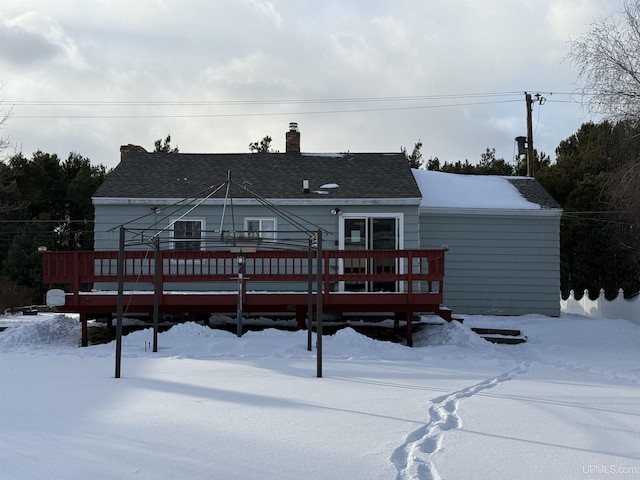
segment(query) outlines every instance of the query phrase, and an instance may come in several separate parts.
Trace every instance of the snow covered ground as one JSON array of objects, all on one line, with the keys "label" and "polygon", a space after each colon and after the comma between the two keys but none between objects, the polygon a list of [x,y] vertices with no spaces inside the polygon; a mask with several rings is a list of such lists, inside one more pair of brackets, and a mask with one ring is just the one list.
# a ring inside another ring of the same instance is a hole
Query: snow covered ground
[{"label": "snow covered ground", "polygon": [[[247,333],[240,339],[233,334],[192,323],[178,325],[159,336],[159,352],[150,352],[151,329],[133,333],[123,338],[122,378],[114,379],[114,343],[79,348],[79,322],[69,317],[41,314],[37,316],[0,317],[0,326],[9,326],[0,335],[0,479],[293,479],[297,480],[380,479],[562,479],[640,478],[640,327],[626,321],[574,317],[550,318],[540,316],[506,317],[465,316],[465,323],[426,327],[416,335],[414,348],[370,339],[348,328],[323,339],[323,378],[316,378],[316,352],[306,350],[306,333],[271,329]],[[470,330],[471,326],[520,328],[529,340],[523,345],[494,345],[480,339]]]}]

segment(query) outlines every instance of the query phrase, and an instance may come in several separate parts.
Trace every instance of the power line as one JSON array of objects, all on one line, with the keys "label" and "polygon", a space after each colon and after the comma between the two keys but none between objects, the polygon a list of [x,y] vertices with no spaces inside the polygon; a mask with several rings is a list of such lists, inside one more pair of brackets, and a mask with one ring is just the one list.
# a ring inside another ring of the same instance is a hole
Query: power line
[{"label": "power line", "polygon": [[[34,108],[59,107],[63,108],[82,107],[96,108],[159,107],[262,107],[305,105],[340,105],[397,103],[391,106],[363,106],[358,108],[315,110],[292,112],[257,111],[224,113],[220,112],[200,113],[98,113],[65,113],[57,112],[52,114],[42,113],[12,113],[12,118],[33,119],[133,119],[166,118],[213,118],[256,117],[302,115],[317,115],[378,112],[478,106],[505,103],[521,102],[522,91],[502,91],[496,92],[456,93],[450,94],[365,97],[341,97],[295,99],[289,98],[276,99],[220,100],[184,100],[172,101],[138,100],[134,101],[118,100],[111,101],[103,100],[9,100],[0,101],[0,105]],[[552,103],[582,103],[575,98],[557,99],[552,96],[575,97],[575,92],[545,92],[533,89],[547,95]],[[427,104],[415,105],[416,102],[431,102]],[[407,105],[408,101],[414,105]]]},{"label": "power line", "polygon": [[[591,222],[599,224],[612,225],[632,226],[636,224],[616,217],[619,212],[593,211],[572,211],[562,213],[563,220],[578,220],[584,222]],[[610,218],[603,218],[603,216],[608,216],[610,215],[614,217]],[[602,215],[599,217],[593,215],[595,215]]]},{"label": "power line", "polygon": [[435,105],[426,105],[353,109],[282,112],[264,112],[234,113],[176,114],[147,114],[93,115],[89,114],[83,115],[66,114],[40,115],[27,115],[14,114],[11,118],[38,119],[114,119],[143,118],[218,118],[241,117],[281,116],[298,115],[315,115],[349,113],[358,113],[426,109],[455,107],[485,105],[503,103],[511,103],[520,102],[520,99],[509,100],[477,102],[454,103]]},{"label": "power line", "polygon": [[0,105],[5,104],[29,106],[192,106],[261,105],[304,104],[321,104],[367,102],[411,101],[424,100],[432,100],[493,97],[521,95],[520,91],[469,93],[453,94],[427,95],[401,96],[361,97],[302,99],[241,100],[198,100],[176,101],[79,101],[53,100],[8,100],[0,101]]},{"label": "power line", "polygon": [[[213,100],[190,100],[168,101],[142,100],[131,101],[119,100],[110,101],[104,100],[8,100],[0,101],[0,106],[5,105],[15,107],[35,108],[58,107],[62,108],[83,107],[95,108],[166,107],[275,107],[302,105],[340,105],[397,103],[390,106],[363,106],[359,108],[351,108],[280,112],[268,111],[192,113],[75,113],[22,113],[12,112],[12,118],[31,119],[133,119],[166,118],[213,118],[256,117],[300,115],[315,115],[359,113],[464,107],[520,102],[523,91],[504,91],[498,92],[456,93],[451,94],[363,97],[283,99]],[[555,103],[582,103],[575,97],[575,92],[545,92],[533,89],[549,97],[549,101]],[[568,96],[570,99],[557,99],[552,96]],[[427,104],[414,104],[418,102],[431,102]]]}]

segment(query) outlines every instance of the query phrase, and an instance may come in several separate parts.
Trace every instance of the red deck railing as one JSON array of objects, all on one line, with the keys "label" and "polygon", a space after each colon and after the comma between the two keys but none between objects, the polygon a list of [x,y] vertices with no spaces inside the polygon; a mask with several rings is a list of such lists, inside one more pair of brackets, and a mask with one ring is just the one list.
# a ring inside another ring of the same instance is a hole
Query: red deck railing
[{"label": "red deck railing", "polygon": [[[358,251],[328,250],[323,252],[323,283],[327,292],[332,291],[328,286],[342,282],[400,282],[407,285],[407,291],[412,291],[416,281],[428,286],[426,292],[441,291],[444,274],[444,250],[433,250],[366,250]],[[43,256],[43,281],[49,285],[68,285],[71,293],[90,290],[95,283],[117,282],[117,251],[48,251]],[[237,262],[238,254],[227,251],[171,251],[159,251],[162,260],[158,261],[161,282],[229,282],[238,272]],[[306,282],[308,278],[308,251],[259,251],[244,253],[245,273],[249,282]],[[124,282],[154,282],[156,260],[152,251],[127,251],[124,255],[125,261]],[[315,253],[314,251],[312,272],[315,276]]]},{"label": "red deck railing", "polygon": [[[327,250],[322,253],[321,295],[324,312],[393,312],[411,318],[413,313],[434,312],[450,321],[452,312],[442,308],[445,249],[365,250],[359,251]],[[163,313],[185,313],[191,316],[235,312],[238,296],[238,254],[228,251],[160,251],[157,263],[153,251],[124,251],[124,274],[123,283],[127,284],[124,301],[128,313],[151,313],[157,305]],[[317,253],[304,251],[263,250],[244,253],[243,297],[242,302],[245,313],[279,313],[285,311],[295,312],[300,326],[311,302],[315,308],[317,298]],[[118,251],[85,251],[63,252],[50,251],[43,254],[43,281],[51,288],[61,288],[66,291],[65,305],[58,308],[62,311],[79,313],[83,326],[83,345],[87,344],[86,324],[89,316],[110,315],[116,311],[118,279]],[[411,322],[407,320],[407,339],[411,343]],[[311,280],[314,295],[308,295],[308,285]]]}]

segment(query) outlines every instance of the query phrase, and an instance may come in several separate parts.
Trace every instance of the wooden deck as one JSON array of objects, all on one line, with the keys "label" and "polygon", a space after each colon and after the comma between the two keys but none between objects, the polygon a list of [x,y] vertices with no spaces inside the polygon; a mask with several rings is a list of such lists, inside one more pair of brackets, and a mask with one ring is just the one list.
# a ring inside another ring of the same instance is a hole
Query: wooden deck
[{"label": "wooden deck", "polygon": [[[241,285],[238,279],[238,254],[228,251],[160,251],[157,260],[153,250],[125,252],[123,283],[124,287],[123,300],[125,314],[153,314],[156,302],[159,315],[184,314],[193,319],[206,318],[213,313],[236,315],[240,290],[242,294],[242,312],[248,314],[295,314],[301,329],[310,304],[316,310],[318,283],[316,252],[312,252],[311,264],[308,251],[262,250],[244,253],[244,264]],[[322,253],[322,272],[320,276],[322,311],[330,314],[357,313],[368,314],[391,313],[398,319],[407,319],[407,338],[411,344],[411,319],[415,313],[435,313],[450,321],[452,312],[442,307],[445,249],[415,250],[368,250],[360,251],[326,250]],[[112,316],[117,309],[118,251],[86,251],[58,252],[50,251],[43,254],[44,282],[51,288],[60,288],[66,292],[64,306],[58,307],[60,311],[79,313],[83,326],[83,345],[87,344],[86,319]]]}]

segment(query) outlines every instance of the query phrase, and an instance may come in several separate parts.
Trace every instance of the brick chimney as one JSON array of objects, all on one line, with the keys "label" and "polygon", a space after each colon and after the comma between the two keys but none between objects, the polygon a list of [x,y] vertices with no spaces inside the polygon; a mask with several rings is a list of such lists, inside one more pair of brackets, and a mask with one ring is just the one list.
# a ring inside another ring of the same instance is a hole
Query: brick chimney
[{"label": "brick chimney", "polygon": [[298,125],[295,121],[288,124],[290,129],[286,134],[286,153],[300,153],[300,133],[298,130]]},{"label": "brick chimney", "polygon": [[126,154],[134,152],[141,152],[148,153],[144,147],[136,145],[130,144],[126,145],[123,145],[120,147],[121,159],[122,160]]}]

